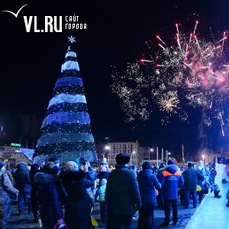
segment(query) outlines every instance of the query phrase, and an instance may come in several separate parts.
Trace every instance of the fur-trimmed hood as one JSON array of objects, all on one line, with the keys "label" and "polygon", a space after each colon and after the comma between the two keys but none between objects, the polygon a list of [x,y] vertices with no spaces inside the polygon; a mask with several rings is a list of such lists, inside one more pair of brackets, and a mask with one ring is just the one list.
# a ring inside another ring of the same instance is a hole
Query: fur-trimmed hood
[{"label": "fur-trimmed hood", "polygon": [[37,172],[34,177],[34,181],[39,184],[44,184],[52,182],[56,182],[60,179],[59,178],[57,175],[49,174],[41,172]]}]

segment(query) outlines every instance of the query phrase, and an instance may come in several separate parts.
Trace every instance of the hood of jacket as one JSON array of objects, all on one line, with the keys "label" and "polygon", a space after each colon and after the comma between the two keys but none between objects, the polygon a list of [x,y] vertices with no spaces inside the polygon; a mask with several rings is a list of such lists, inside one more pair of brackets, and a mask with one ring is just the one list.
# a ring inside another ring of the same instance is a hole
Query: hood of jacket
[{"label": "hood of jacket", "polygon": [[179,169],[177,165],[173,164],[167,166],[163,169],[167,171],[168,171],[168,172],[173,174],[177,172]]},{"label": "hood of jacket", "polygon": [[144,169],[141,171],[140,172],[138,175],[141,179],[146,180],[148,180],[151,176],[152,178],[153,173],[152,169]]},{"label": "hood of jacket", "polygon": [[17,166],[17,170],[20,171],[27,171],[28,170],[26,164],[22,163],[19,163]]},{"label": "hood of jacket", "polygon": [[58,181],[59,177],[57,175],[49,174],[41,172],[37,172],[34,177],[34,181],[39,184],[44,184],[52,182],[54,182]]}]

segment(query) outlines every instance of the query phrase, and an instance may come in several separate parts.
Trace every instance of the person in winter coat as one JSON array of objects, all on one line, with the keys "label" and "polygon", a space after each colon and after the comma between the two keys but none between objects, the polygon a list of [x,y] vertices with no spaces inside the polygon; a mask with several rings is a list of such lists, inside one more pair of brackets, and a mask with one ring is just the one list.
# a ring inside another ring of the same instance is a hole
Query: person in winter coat
[{"label": "person in winter coat", "polygon": [[[158,204],[159,209],[163,210],[164,208],[164,200],[162,192],[162,190],[159,190],[159,194],[157,198]],[[165,167],[166,167],[166,163],[165,162],[161,162],[159,167],[157,175],[157,178],[159,181],[162,175],[162,173]]]},{"label": "person in winter coat", "polygon": [[18,207],[19,215],[22,215],[24,212],[24,201],[26,197],[28,198],[28,202],[29,206],[28,212],[30,215],[31,209],[31,198],[30,200],[31,194],[31,184],[32,184],[31,180],[29,176],[29,172],[25,163],[20,163],[17,165],[17,169],[14,175],[15,181],[15,187],[19,190],[18,203]]},{"label": "person in winter coat", "polygon": [[2,161],[0,161],[0,227],[1,229],[5,229],[7,228],[7,224],[10,214],[11,214],[10,207],[11,200],[8,194],[13,194],[17,196],[19,192],[16,188],[14,188],[9,178],[9,177],[5,171],[5,163]]},{"label": "person in winter coat", "polygon": [[105,193],[106,189],[107,181],[106,179],[102,179],[100,182],[100,186],[97,190],[95,197],[96,200],[98,196],[99,197],[100,207],[100,216],[102,224],[105,224],[107,219],[107,206],[105,198]]},{"label": "person in winter coat", "polygon": [[63,218],[62,208],[61,201],[61,188],[59,178],[57,174],[59,173],[59,168],[52,162],[48,162],[45,169],[46,173],[42,172],[37,172],[34,177],[34,181],[38,184],[39,201],[41,218],[43,227],[45,229],[53,229],[56,224],[60,227],[58,228],[64,228],[65,226]]},{"label": "person in winter coat", "polygon": [[197,181],[199,180],[203,180],[203,177],[199,171],[193,167],[193,163],[189,162],[188,164],[188,168],[183,172],[184,184],[186,197],[185,202],[185,208],[188,208],[189,206],[190,195],[192,195],[193,199],[193,208],[196,208],[197,206],[197,199],[196,195]]},{"label": "person in winter coat", "polygon": [[142,205],[139,211],[138,227],[136,228],[141,229],[150,229],[155,226],[154,225],[154,209],[157,205],[157,201],[156,196],[155,189],[160,190],[161,189],[161,185],[156,177],[153,173],[150,163],[146,161],[146,162],[143,163],[143,169],[139,174],[137,178],[139,184],[139,188],[142,202]]},{"label": "person in winter coat", "polygon": [[129,154],[123,153],[125,154],[118,154],[116,157],[116,162],[117,164],[116,169],[111,172],[108,177],[106,192],[106,198],[108,209],[108,216],[107,227],[116,229],[120,228],[127,229],[132,229],[132,217],[135,212],[140,209],[141,205],[141,198],[138,184],[135,173],[129,170],[127,166],[129,162],[130,158]]},{"label": "person in winter coat", "polygon": [[178,192],[178,188],[182,186],[184,183],[183,177],[181,172],[178,167],[173,160],[169,160],[168,165],[164,169],[161,176],[160,180],[159,180],[162,186],[162,191],[164,199],[164,203],[165,219],[161,226],[168,226],[170,221],[170,204],[172,205],[173,213],[173,224],[171,225],[176,225],[176,224],[178,220],[177,213],[177,206]]},{"label": "person in winter coat", "polygon": [[[65,166],[67,170],[60,173],[60,179],[62,179],[62,183],[66,191],[67,195],[67,199],[65,207],[65,220],[67,224],[68,229],[87,229],[91,228],[90,210],[91,210],[90,200],[86,189],[91,187],[93,184],[93,180],[89,177],[88,170],[89,165],[87,161],[83,168],[82,165],[80,171],[76,162],[72,161],[68,161]],[[83,172],[82,167],[84,170]]]},{"label": "person in winter coat", "polygon": [[34,178],[35,174],[39,171],[39,165],[35,164],[33,164],[32,166],[31,164],[31,169],[29,173],[30,178],[32,183],[31,190],[31,201],[32,209],[34,217],[34,222],[38,222],[38,215],[37,215],[39,207],[38,206],[37,191],[38,193],[38,186],[36,182],[34,182]]}]

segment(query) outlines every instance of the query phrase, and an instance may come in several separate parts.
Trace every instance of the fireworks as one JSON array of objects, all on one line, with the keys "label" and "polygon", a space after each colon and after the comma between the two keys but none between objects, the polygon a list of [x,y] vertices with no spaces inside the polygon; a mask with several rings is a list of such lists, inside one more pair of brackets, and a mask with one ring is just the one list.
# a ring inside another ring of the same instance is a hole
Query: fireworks
[{"label": "fireworks", "polygon": [[177,113],[177,110],[175,110],[180,108],[178,107],[179,101],[175,92],[170,92],[170,91],[167,93],[163,94],[161,98],[160,97],[159,105],[161,110],[164,111],[165,111],[169,113]]},{"label": "fireworks", "polygon": [[209,116],[205,119],[204,123],[209,127],[212,123],[212,118],[219,119],[223,137],[224,135],[224,127],[223,117],[225,114],[225,104],[229,96],[229,64],[227,61],[225,49],[227,39],[226,32],[222,33],[220,38],[215,42],[201,38],[198,32],[199,21],[196,21],[193,31],[188,36],[183,33],[178,24],[175,25],[174,43],[168,44],[158,34],[157,36],[159,51],[153,54],[152,42],[146,42],[149,51],[144,55],[149,57],[132,64],[128,64],[127,69],[124,75],[120,75],[117,71],[114,71],[112,76],[114,81],[111,86],[113,92],[118,94],[121,99],[122,106],[125,108],[124,112],[130,117],[132,121],[137,114],[144,120],[148,119],[152,111],[150,104],[155,103],[159,108],[162,113],[162,123],[167,124],[170,116],[177,113],[181,119],[186,121],[188,117],[187,107],[199,108],[207,112]]}]

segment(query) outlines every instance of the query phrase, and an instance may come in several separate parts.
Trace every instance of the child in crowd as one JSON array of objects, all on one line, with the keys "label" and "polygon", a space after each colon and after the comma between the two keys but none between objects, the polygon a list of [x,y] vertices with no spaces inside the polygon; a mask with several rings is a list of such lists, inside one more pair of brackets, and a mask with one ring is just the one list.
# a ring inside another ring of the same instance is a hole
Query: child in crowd
[{"label": "child in crowd", "polygon": [[105,224],[107,219],[107,206],[105,198],[105,193],[106,189],[107,181],[106,179],[101,179],[100,183],[100,187],[97,190],[95,197],[97,199],[98,197],[100,204],[100,215],[102,223],[103,224]]}]

